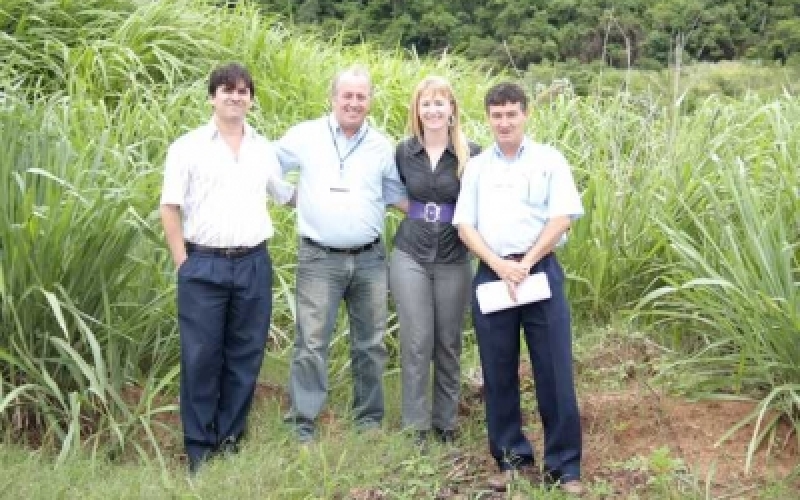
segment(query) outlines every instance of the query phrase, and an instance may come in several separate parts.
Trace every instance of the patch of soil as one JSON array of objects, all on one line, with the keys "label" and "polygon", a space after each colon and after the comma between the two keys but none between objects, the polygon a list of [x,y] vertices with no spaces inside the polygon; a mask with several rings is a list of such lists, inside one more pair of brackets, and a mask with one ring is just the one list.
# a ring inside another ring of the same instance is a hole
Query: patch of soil
[{"label": "patch of soil", "polygon": [[[657,474],[689,474],[703,489],[708,482],[712,496],[733,495],[737,498],[748,498],[747,492],[754,492],[767,481],[787,478],[800,465],[800,449],[798,437],[785,417],[778,419],[770,450],[766,440],[753,454],[749,469],[746,468],[746,456],[755,430],[755,421],[751,421],[723,440],[726,433],[753,413],[757,406],[752,401],[710,400],[694,401],[661,393],[648,386],[639,370],[646,365],[652,353],[642,346],[629,353],[635,361],[636,370],[624,367],[618,372],[624,386],[614,391],[587,390],[578,394],[584,438],[583,461],[583,476],[585,483],[604,482],[613,490],[613,496],[626,497],[642,492]],[[530,365],[524,361],[520,366],[524,427],[537,452],[541,453],[542,431],[535,405]],[[467,386],[460,410],[461,415],[466,416],[483,409],[476,406],[482,402],[482,388],[480,372],[467,375]],[[620,365],[613,360],[619,353],[592,358],[592,369],[617,369]],[[777,415],[768,413],[763,420],[764,425]],[[494,472],[494,464],[487,461],[487,474]]]},{"label": "patch of soil", "polygon": [[266,399],[276,401],[283,407],[288,406],[288,395],[285,390],[284,386],[270,382],[258,381],[256,385],[254,398],[258,400]]},{"label": "patch of soil", "polygon": [[[581,409],[585,440],[584,451],[586,476],[608,477],[610,467],[616,464],[618,469],[640,472],[659,466],[657,462],[637,468],[635,457],[652,457],[659,454],[658,450],[669,450],[663,455],[681,460],[690,473],[702,483],[709,481],[713,492],[721,493],[754,485],[766,479],[786,478],[798,464],[800,457],[797,439],[788,423],[781,420],[776,427],[774,448],[768,453],[767,446],[760,447],[754,454],[749,471],[745,467],[748,448],[754,432],[754,423],[745,425],[727,439],[720,441],[725,433],[750,415],[756,406],[753,402],[737,401],[692,401],[657,393],[646,387],[633,384],[629,388],[615,392],[586,394],[581,397]],[[613,476],[609,479],[616,488],[617,482]]]}]

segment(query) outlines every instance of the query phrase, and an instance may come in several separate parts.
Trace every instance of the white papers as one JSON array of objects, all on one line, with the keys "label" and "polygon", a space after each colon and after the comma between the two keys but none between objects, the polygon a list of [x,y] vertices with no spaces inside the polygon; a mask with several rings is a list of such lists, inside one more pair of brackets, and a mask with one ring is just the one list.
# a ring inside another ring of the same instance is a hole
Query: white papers
[{"label": "white papers", "polygon": [[551,292],[546,274],[542,271],[529,276],[516,287],[516,301],[512,300],[509,294],[507,284],[501,280],[484,283],[476,287],[476,294],[479,306],[483,315],[506,309],[550,298]]}]

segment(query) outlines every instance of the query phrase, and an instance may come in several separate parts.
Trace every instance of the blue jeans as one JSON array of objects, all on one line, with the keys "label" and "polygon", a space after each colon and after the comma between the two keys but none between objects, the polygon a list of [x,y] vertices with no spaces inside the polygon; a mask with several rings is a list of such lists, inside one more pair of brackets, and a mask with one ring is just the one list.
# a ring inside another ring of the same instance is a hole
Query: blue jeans
[{"label": "blue jeans", "polygon": [[314,422],[326,402],[328,390],[328,366],[329,348],[340,302],[344,299],[349,317],[351,366],[353,381],[353,415],[357,425],[362,428],[378,427],[384,415],[384,400],[382,378],[387,358],[384,341],[387,319],[387,273],[384,247],[380,244],[355,255],[331,252],[302,240],[299,244],[296,286],[296,299],[297,329],[290,370],[289,391],[291,406],[287,419],[295,424],[299,439],[307,439],[314,435]]}]

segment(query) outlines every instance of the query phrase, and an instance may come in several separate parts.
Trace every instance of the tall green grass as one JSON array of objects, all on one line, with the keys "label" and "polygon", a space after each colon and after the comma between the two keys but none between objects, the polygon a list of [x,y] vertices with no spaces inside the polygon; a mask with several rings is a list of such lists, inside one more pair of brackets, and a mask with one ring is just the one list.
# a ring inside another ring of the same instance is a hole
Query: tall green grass
[{"label": "tall green grass", "polygon": [[[371,120],[395,139],[403,135],[410,91],[420,78],[433,73],[450,77],[462,104],[467,135],[485,146],[491,142],[482,107],[482,96],[497,76],[478,73],[458,57],[423,61],[410,54],[381,52],[369,46],[345,47],[338,41],[301,36],[244,2],[230,9],[192,0],[59,2],[8,1],[0,9],[0,139],[7,149],[0,158],[0,406],[0,424],[8,437],[46,444],[65,457],[79,450],[159,458],[160,413],[173,411],[178,352],[174,314],[173,270],[161,237],[157,209],[164,152],[172,139],[208,120],[204,78],[220,62],[237,58],[253,70],[257,89],[252,124],[269,137],[277,137],[293,123],[327,112],[329,78],[341,67],[358,61],[371,67],[376,88]],[[675,98],[668,103],[659,95],[621,93],[613,97],[559,98],[531,110],[530,134],[563,150],[573,165],[587,213],[575,226],[560,255],[569,275],[569,293],[578,319],[599,323],[631,317],[675,355],[664,372],[682,374],[682,391],[754,397],[798,424],[799,306],[798,218],[800,141],[792,126],[800,120],[800,105],[795,97],[728,99],[715,96],[694,100],[690,111],[681,97],[693,92],[676,81]],[[273,360],[285,359],[294,332],[293,286],[296,245],[293,211],[272,207],[277,230],[271,249],[275,266]],[[330,361],[335,385],[348,383],[347,326],[341,316]],[[397,226],[397,215],[387,218],[387,240]],[[389,340],[394,353],[396,322],[392,317]]]},{"label": "tall green grass", "polygon": [[[0,395],[18,386],[27,388],[15,399],[3,399],[2,413],[12,415],[9,432],[33,431],[36,439],[58,446],[63,457],[87,444],[124,448],[128,436],[150,426],[149,418],[160,409],[153,399],[175,378],[175,357],[159,347],[173,334],[163,277],[153,272],[152,252],[143,249],[155,244],[157,235],[143,211],[149,203],[124,157],[110,153],[109,135],[97,130],[81,142],[71,142],[58,119],[59,107],[31,107],[21,102],[6,102],[0,114],[0,140],[8,145],[0,164],[4,181],[0,189],[3,205],[0,215],[0,238],[3,264],[0,270],[0,295],[4,336],[0,353],[5,364]],[[124,399],[126,387],[134,381],[150,387],[142,399]],[[76,107],[69,111],[88,120],[84,108]]]}]

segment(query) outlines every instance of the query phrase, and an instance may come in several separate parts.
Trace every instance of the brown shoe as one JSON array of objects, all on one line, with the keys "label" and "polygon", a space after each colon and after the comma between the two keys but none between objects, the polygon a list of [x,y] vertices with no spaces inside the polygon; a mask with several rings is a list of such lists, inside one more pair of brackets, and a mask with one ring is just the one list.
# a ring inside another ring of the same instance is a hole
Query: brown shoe
[{"label": "brown shoe", "polygon": [[496,492],[505,492],[507,489],[509,484],[515,480],[516,476],[516,471],[512,469],[509,469],[490,476],[487,481],[489,488]]},{"label": "brown shoe", "polygon": [[563,483],[559,483],[559,488],[566,493],[570,495],[579,496],[583,495],[585,493],[585,489],[582,483],[578,479],[573,479]]}]

